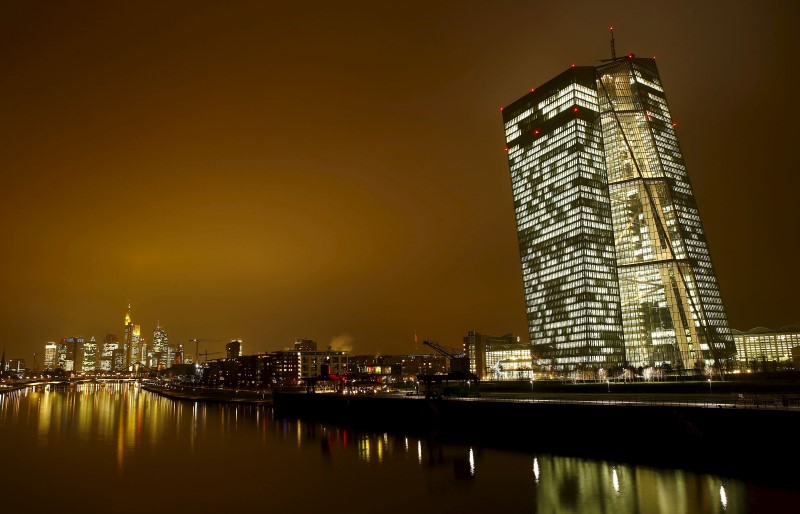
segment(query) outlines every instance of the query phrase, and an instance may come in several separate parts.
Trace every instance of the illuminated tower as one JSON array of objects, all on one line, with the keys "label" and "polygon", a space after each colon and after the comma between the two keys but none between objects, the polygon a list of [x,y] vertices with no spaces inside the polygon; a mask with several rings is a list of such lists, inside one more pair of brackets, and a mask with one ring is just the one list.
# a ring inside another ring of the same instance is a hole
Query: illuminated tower
[{"label": "illuminated tower", "polygon": [[55,369],[58,365],[58,345],[54,342],[49,342],[45,344],[44,363],[44,370],[51,370]]},{"label": "illuminated tower", "polygon": [[104,338],[103,344],[99,351],[100,355],[98,369],[105,372],[120,371],[124,368],[124,351],[120,347],[118,339],[115,334],[107,334]]},{"label": "illuminated tower", "polygon": [[132,365],[135,360],[135,352],[133,346],[133,340],[134,326],[131,319],[131,306],[129,301],[127,312],[125,316],[124,335],[125,368],[126,370],[130,370]]},{"label": "illuminated tower", "polygon": [[155,367],[160,370],[165,368],[170,367],[171,355],[167,333],[160,327],[160,321],[154,331],[152,342],[153,352],[155,363],[151,364],[150,367]]},{"label": "illuminated tower", "polygon": [[628,55],[598,67],[573,67],[503,109],[531,343],[540,364],[551,364],[562,370],[630,365],[636,367],[667,365],[681,369],[721,362],[732,357],[735,351],[697,208],[654,60]]},{"label": "illuminated tower", "polygon": [[230,343],[226,344],[226,359],[234,359],[242,356],[242,340],[238,339],[233,339]]},{"label": "illuminated tower", "polygon": [[91,337],[89,340],[85,340],[79,345],[80,361],[81,364],[80,371],[89,372],[95,371],[97,364],[98,353],[97,350],[97,343],[95,338]]},{"label": "illuminated tower", "polygon": [[131,336],[132,355],[132,359],[131,365],[145,362],[146,347],[145,347],[143,338],[141,336],[141,329],[140,325],[133,325],[132,338]]}]

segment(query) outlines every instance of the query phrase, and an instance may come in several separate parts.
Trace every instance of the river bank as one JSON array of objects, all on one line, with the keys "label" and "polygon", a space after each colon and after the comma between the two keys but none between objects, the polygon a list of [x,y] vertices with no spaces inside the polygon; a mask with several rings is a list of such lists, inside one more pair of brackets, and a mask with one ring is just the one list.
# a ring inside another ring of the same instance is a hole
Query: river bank
[{"label": "river bank", "polygon": [[141,384],[142,389],[171,399],[183,401],[222,402],[228,403],[247,404],[272,405],[272,396],[271,392],[261,391],[237,390],[213,389],[199,387],[181,386],[176,386],[164,387],[146,383]]},{"label": "river bank", "polygon": [[800,410],[779,408],[768,409],[660,404],[627,404],[594,402],[525,402],[459,399],[432,399],[401,397],[377,397],[275,392],[273,405],[276,416],[326,422],[369,430],[407,433],[453,443],[475,444],[512,450],[577,456],[722,474],[797,488],[793,475],[783,472],[784,464],[800,457],[800,450],[795,440],[800,430]]}]

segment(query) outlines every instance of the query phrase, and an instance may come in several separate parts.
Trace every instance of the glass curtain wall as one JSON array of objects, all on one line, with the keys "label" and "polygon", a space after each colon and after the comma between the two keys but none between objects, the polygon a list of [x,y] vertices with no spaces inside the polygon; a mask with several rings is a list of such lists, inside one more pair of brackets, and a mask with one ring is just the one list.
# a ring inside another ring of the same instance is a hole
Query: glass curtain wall
[{"label": "glass curtain wall", "polygon": [[635,367],[667,364],[677,368],[697,367],[734,356],[733,344],[699,216],[654,60],[630,58],[597,68],[597,89],[613,227],[627,364]]}]

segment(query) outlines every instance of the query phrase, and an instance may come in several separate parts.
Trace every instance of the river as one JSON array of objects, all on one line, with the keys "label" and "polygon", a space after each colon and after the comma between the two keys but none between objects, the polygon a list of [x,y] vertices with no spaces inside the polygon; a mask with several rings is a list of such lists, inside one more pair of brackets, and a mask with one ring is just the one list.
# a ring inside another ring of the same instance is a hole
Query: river
[{"label": "river", "polygon": [[800,503],[800,490],[781,489],[720,476],[571,457],[436,443],[434,439],[353,430],[326,424],[276,419],[269,407],[173,401],[142,390],[135,384],[107,383],[66,386],[36,386],[0,395],[0,457],[3,512],[118,513],[122,512],[179,513],[321,512],[326,513],[524,512],[541,513],[718,513],[789,512]]}]

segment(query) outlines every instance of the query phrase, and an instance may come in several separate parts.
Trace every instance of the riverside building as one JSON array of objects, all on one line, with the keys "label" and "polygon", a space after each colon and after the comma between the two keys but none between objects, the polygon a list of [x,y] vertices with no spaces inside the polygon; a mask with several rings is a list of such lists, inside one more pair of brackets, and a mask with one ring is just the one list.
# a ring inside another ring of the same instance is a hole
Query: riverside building
[{"label": "riverside building", "polygon": [[643,367],[669,364],[674,370],[721,363],[734,357],[735,349],[698,212],[655,60],[631,55],[615,58],[600,66],[574,66],[502,109],[518,236],[530,339],[537,364],[565,371],[582,368]]},{"label": "riverside building", "polygon": [[789,325],[775,330],[763,327],[757,327],[745,332],[732,330],[737,352],[737,358],[740,368],[765,371],[771,369],[767,364],[782,365],[788,364],[793,361],[792,348],[800,348],[800,326]]}]

